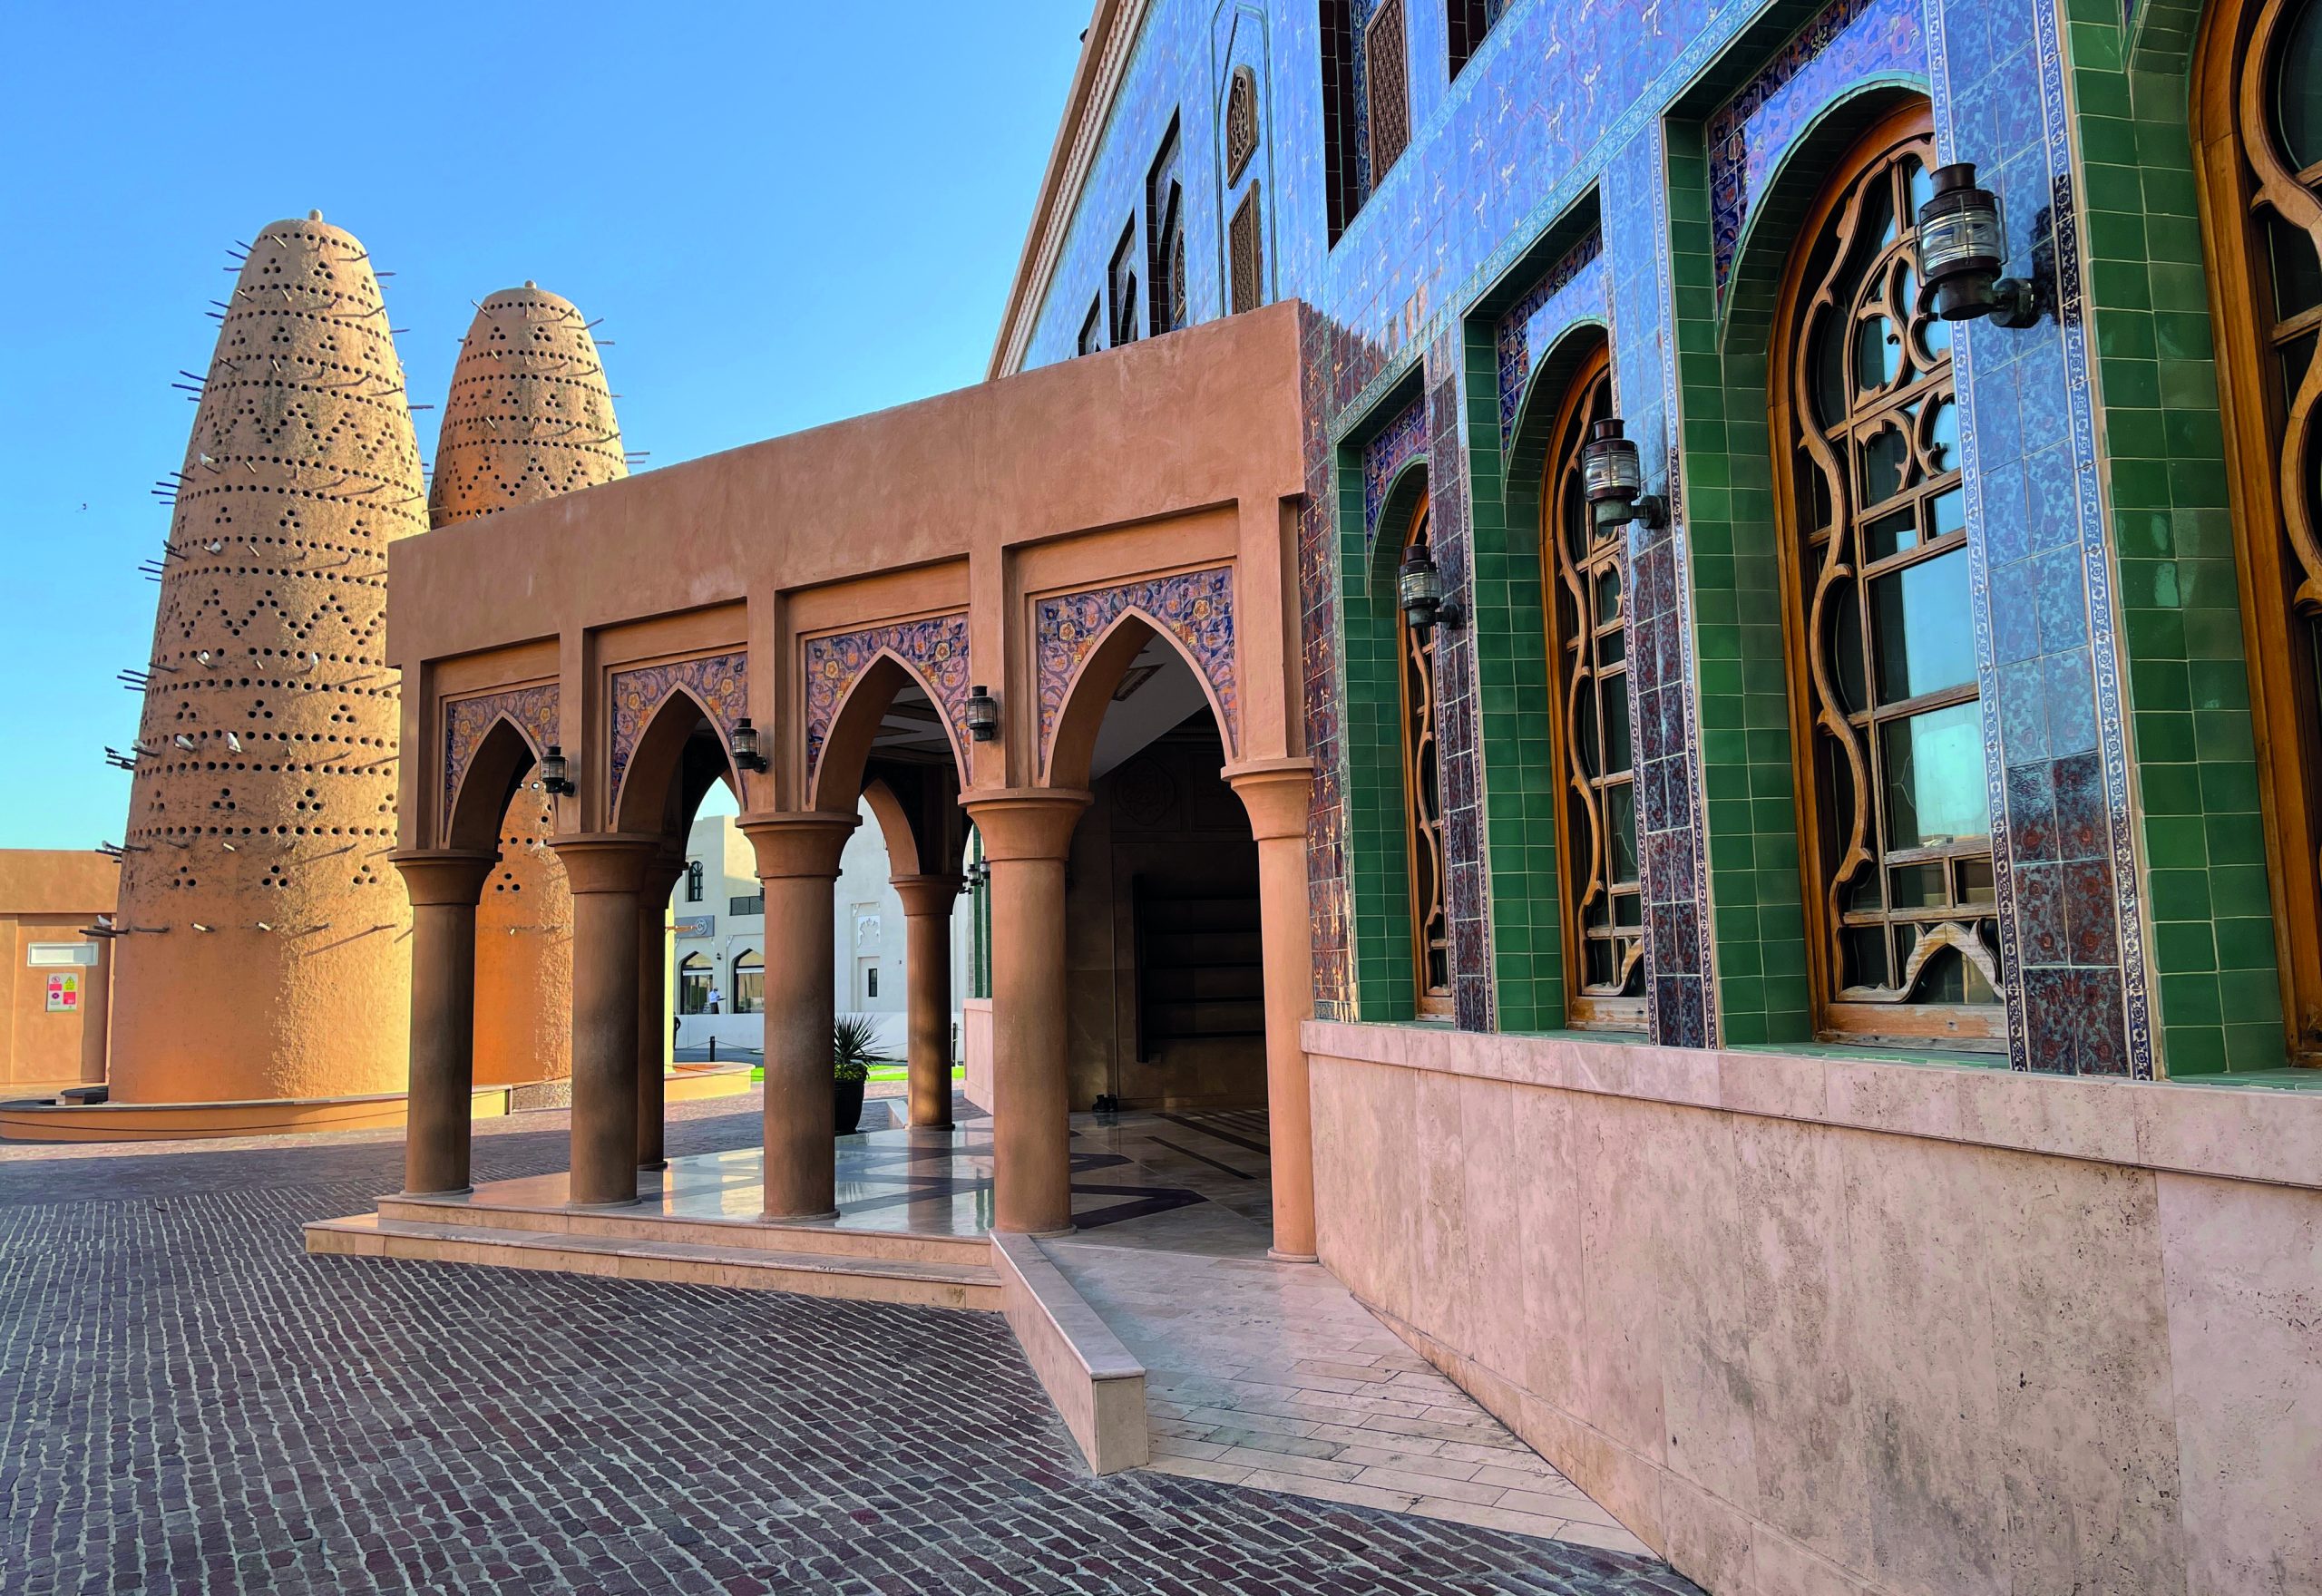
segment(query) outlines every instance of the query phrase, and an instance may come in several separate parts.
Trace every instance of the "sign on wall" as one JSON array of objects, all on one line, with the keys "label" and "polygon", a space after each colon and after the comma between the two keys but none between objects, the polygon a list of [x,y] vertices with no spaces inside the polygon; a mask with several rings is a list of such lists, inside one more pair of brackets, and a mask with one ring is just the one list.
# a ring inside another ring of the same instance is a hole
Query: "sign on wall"
[{"label": "sign on wall", "polygon": [[93,967],[97,964],[99,949],[96,943],[87,941],[59,943],[31,943],[27,945],[28,968]]},{"label": "sign on wall", "polygon": [[46,978],[46,1011],[50,1013],[77,1013],[80,1009],[82,976],[76,971],[52,973]]},{"label": "sign on wall", "polygon": [[675,920],[675,934],[680,938],[709,938],[715,933],[715,916],[704,915],[688,917],[677,917]]}]

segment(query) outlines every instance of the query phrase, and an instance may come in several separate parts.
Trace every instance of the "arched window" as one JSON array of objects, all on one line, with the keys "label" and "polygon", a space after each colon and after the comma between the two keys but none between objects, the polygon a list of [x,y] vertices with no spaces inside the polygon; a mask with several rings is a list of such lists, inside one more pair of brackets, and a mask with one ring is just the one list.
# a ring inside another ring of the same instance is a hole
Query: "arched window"
[{"label": "arched window", "polygon": [[701,953],[688,954],[680,962],[678,970],[678,1012],[682,1015],[698,1015],[708,1012],[712,977],[709,962]]},{"label": "arched window", "polygon": [[687,902],[700,902],[703,897],[705,879],[704,865],[699,860],[687,863],[685,878],[685,895]]},{"label": "arched window", "polygon": [[[1445,858],[1439,767],[1436,657],[1440,628],[1413,628],[1399,610],[1401,740],[1417,1008],[1421,1016],[1440,1017],[1451,1013]],[[1404,550],[1429,547],[1429,510],[1423,495],[1400,545]]]},{"label": "arched window", "polygon": [[1776,327],[1771,380],[1791,672],[1792,723],[1818,1027],[1824,1035],[1988,1044],[2003,1038],[1989,804],[1968,594],[1957,413],[1947,324],[1915,312],[1914,220],[1936,160],[1925,104],[1885,121],[1849,152],[1820,200],[1790,261]]},{"label": "arched window", "polygon": [[733,962],[733,991],[732,1012],[738,1014],[758,1014],[764,1012],[764,971],[762,959],[756,950],[739,954]]},{"label": "arched window", "polygon": [[2291,1050],[2305,1063],[2322,1062],[2322,0],[2220,0],[2204,24],[2193,111],[2206,191],[2204,223],[2219,333],[2217,351],[2244,572],[2244,618],[2261,767],[2267,771],[2276,918],[2281,941]]},{"label": "arched window", "polygon": [[1610,351],[1600,344],[1576,374],[1555,421],[1541,499],[1550,625],[1551,712],[1564,856],[1564,939],[1568,1018],[1575,1026],[1643,1027],[1643,921],[1624,608],[1624,541],[1619,526],[1598,526],[1585,496],[1579,457],[1592,423],[1614,414]]},{"label": "arched window", "polygon": [[1155,336],[1187,326],[1190,320],[1183,190],[1179,173],[1181,145],[1175,120],[1149,172],[1146,185],[1147,276],[1151,296],[1147,322]]}]

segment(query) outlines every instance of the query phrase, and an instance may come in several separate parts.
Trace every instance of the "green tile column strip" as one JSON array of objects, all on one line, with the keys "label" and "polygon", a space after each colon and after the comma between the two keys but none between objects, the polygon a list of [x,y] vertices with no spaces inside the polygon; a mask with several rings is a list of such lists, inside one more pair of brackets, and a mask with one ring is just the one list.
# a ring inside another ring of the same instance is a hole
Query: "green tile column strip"
[{"label": "green tile column strip", "polygon": [[1356,1018],[1366,1021],[1410,1019],[1416,1014],[1407,847],[1402,794],[1399,640],[1391,574],[1378,576],[1367,541],[1360,446],[1350,442],[1339,447],[1340,652],[1343,672],[1343,750],[1350,927],[1354,947]]},{"label": "green tile column strip", "polygon": [[1556,791],[1556,774],[1548,711],[1548,663],[1537,482],[1528,493],[1507,481],[1503,453],[1495,322],[1488,316],[1468,318],[1463,333],[1462,417],[1469,467],[1472,567],[1470,633],[1476,652],[1479,757],[1485,779],[1485,852],[1493,936],[1491,968],[1498,1028],[1510,1031],[1554,1029],[1565,1024]]},{"label": "green tile column strip", "polygon": [[1766,341],[1781,255],[1795,224],[1761,214],[1732,279],[1722,348],[1713,273],[1707,156],[1699,124],[1672,124],[1668,171],[1685,518],[1691,534],[1702,749],[1712,893],[1718,997],[1727,1044],[1794,1043],[1811,1039],[1778,550],[1769,436]]},{"label": "green tile column strip", "polygon": [[2281,1067],[2286,1052],[2230,506],[2189,121],[2190,62],[2200,8],[2182,0],[2151,0],[2139,18],[2134,55],[2127,54],[2122,10],[2112,0],[2068,0],[2066,47],[2084,195],[2085,293],[2093,328],[2121,611],[2134,789],[2138,796],[2161,1067],[2175,1077]]}]

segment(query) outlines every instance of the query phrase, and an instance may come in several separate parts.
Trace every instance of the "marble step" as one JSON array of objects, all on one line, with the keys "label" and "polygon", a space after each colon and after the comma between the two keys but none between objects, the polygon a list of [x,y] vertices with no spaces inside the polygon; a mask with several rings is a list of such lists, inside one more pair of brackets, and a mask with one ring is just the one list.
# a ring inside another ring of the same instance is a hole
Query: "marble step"
[{"label": "marble step", "polygon": [[376,1214],[311,1222],[305,1227],[306,1251],[314,1254],[392,1258],[542,1270],[618,1278],[784,1291],[807,1296],[996,1311],[1002,1308],[1001,1280],[988,1263],[932,1262],[827,1251],[781,1251],[760,1246],[719,1245],[567,1231],[522,1230],[470,1223],[429,1222]]},{"label": "marble step", "polygon": [[572,1210],[560,1205],[481,1202],[472,1196],[431,1197],[387,1196],[379,1201],[378,1218],[398,1222],[552,1234],[659,1244],[665,1241],[721,1249],[818,1255],[971,1268],[989,1266],[990,1243],[984,1236],[949,1236],[806,1224],[765,1223],[749,1217],[670,1216],[649,1201],[629,1209]]}]

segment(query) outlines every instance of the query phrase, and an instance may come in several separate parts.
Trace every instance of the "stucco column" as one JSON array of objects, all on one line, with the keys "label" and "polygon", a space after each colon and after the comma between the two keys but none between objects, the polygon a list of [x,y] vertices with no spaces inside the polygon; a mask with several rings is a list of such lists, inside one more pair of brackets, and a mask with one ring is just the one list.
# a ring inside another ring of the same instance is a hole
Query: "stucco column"
[{"label": "stucco column", "polygon": [[1084,791],[1014,789],[961,800],[982,839],[990,876],[993,1048],[994,1229],[1013,1232],[1056,1235],[1071,1229],[1069,1168],[1065,910],[1065,876],[1071,833],[1091,796]]},{"label": "stucco column", "polygon": [[758,813],[741,816],[737,824],[753,844],[765,899],[764,1217],[776,1220],[828,1217],[835,1213],[833,1052],[834,956],[834,888],[844,843],[861,819],[857,814],[812,812],[796,813]]},{"label": "stucco column", "polygon": [[657,835],[611,832],[571,836],[551,841],[565,867],[573,902],[572,1092],[570,1197],[577,1204],[609,1204],[633,1201],[637,1192],[638,1134],[636,1071],[638,1065],[639,896],[647,871],[659,852],[662,840]]},{"label": "stucco column", "polygon": [[637,1163],[640,1169],[666,1168],[664,1143],[664,1066],[669,1046],[664,979],[668,946],[666,931],[669,895],[687,864],[683,853],[659,856],[645,871],[638,904],[638,966]]},{"label": "stucco column", "polygon": [[110,1004],[111,939],[95,939],[95,964],[87,967],[82,997],[82,1033],[80,1080],[83,1085],[103,1084],[107,1079],[107,1052]]},{"label": "stucco column", "polygon": [[1223,774],[1248,812],[1259,855],[1263,997],[1274,1259],[1311,1262],[1316,1256],[1309,1063],[1301,1041],[1301,1027],[1312,1014],[1311,909],[1306,852],[1312,783],[1311,761],[1262,761],[1227,768]]},{"label": "stucco column", "polygon": [[906,1045],[909,1126],[913,1129],[947,1130],[951,1129],[951,918],[961,883],[958,876],[921,875],[894,877],[890,882],[903,905],[906,927]]},{"label": "stucco column", "polygon": [[400,851],[388,855],[402,877],[412,906],[410,1027],[405,1192],[415,1194],[464,1192],[470,1186],[470,1134],[473,1091],[475,915],[481,890],[495,862],[494,855],[451,851]]}]

